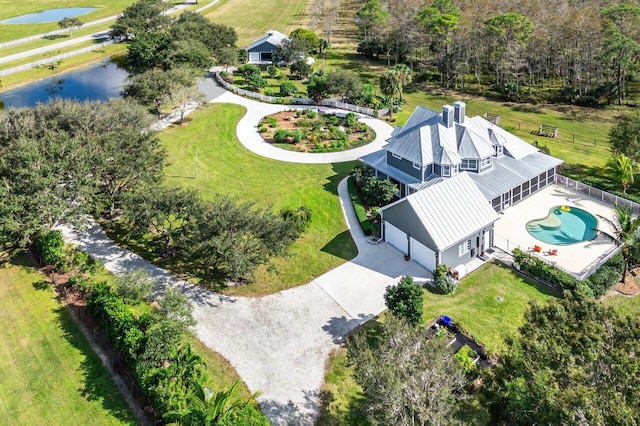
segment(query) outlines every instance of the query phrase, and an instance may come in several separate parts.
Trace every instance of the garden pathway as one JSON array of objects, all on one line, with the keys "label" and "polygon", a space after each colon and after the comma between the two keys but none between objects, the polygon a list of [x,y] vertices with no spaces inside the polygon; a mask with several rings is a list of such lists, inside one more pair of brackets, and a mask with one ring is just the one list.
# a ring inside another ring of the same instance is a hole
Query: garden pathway
[{"label": "garden pathway", "polygon": [[306,153],[290,151],[278,148],[264,141],[258,130],[258,122],[265,116],[289,109],[307,109],[346,113],[347,111],[325,107],[297,105],[281,105],[264,103],[242,97],[226,90],[222,95],[216,97],[210,102],[219,103],[229,103],[241,105],[247,107],[247,112],[238,123],[236,132],[239,140],[247,149],[257,154],[271,159],[288,162],[313,164],[345,162],[355,160],[367,154],[380,150],[390,137],[393,129],[390,125],[379,119],[360,114],[356,114],[361,122],[370,126],[376,132],[376,139],[367,145],[346,151],[327,153]]},{"label": "garden pathway", "polygon": [[231,297],[211,292],[185,282],[117,245],[106,236],[100,227],[94,224],[86,230],[80,231],[66,227],[62,228],[66,241],[75,244],[95,257],[104,261],[108,270],[115,272],[142,268],[155,278],[161,287],[175,286],[188,295],[194,307],[194,316],[197,322],[195,329],[198,338],[211,349],[220,353],[229,360],[252,392],[263,391],[258,399],[266,415],[277,425],[312,425],[319,412],[320,389],[323,383],[325,363],[331,351],[339,346],[350,331],[385,309],[383,295],[386,287],[397,282],[402,274],[413,275],[419,283],[430,277],[429,273],[414,261],[406,262],[399,251],[387,244],[371,244],[363,234],[351,204],[345,179],[339,185],[338,190],[345,217],[358,250],[357,257],[304,285],[260,298]]}]

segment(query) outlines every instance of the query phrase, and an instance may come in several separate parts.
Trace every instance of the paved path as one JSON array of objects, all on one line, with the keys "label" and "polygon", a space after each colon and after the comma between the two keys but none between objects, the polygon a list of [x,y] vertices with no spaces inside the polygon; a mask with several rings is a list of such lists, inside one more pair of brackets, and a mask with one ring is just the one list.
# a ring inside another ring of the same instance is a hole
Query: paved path
[{"label": "paved path", "polygon": [[313,423],[318,414],[319,392],[323,382],[325,362],[330,352],[340,344],[349,331],[384,310],[383,294],[387,286],[396,283],[401,275],[410,274],[419,282],[430,278],[430,274],[414,261],[406,262],[399,251],[387,244],[370,244],[363,235],[349,198],[345,179],[339,185],[338,190],[344,213],[358,250],[358,256],[305,285],[260,298],[229,297],[201,289],[175,277],[110,241],[99,227],[94,225],[82,232],[63,227],[65,239],[105,262],[107,269],[114,272],[142,268],[155,277],[160,286],[176,286],[188,295],[194,307],[194,316],[197,322],[195,329],[198,338],[211,349],[220,353],[229,360],[252,392],[263,391],[258,399],[265,413],[277,425],[305,425]]},{"label": "paved path", "polygon": [[[321,163],[331,163],[351,161],[356,160],[364,155],[380,150],[390,137],[393,128],[384,121],[361,114],[356,114],[360,121],[370,126],[376,132],[376,140],[364,146],[346,151],[329,153],[305,153],[290,151],[278,148],[264,141],[258,130],[258,122],[265,116],[289,109],[319,109],[315,106],[291,105],[280,105],[263,103],[239,96],[227,91],[211,101],[215,103],[229,103],[241,105],[247,107],[247,112],[238,124],[236,132],[239,140],[249,150],[257,154],[271,159],[288,162],[316,164]],[[319,107],[323,111],[345,113],[348,111],[323,107]]]}]

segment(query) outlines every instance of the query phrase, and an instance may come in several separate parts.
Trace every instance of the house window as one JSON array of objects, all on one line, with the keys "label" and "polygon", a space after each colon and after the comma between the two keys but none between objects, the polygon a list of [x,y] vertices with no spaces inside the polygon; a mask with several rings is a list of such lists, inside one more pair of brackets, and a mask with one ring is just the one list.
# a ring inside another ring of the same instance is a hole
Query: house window
[{"label": "house window", "polygon": [[465,254],[469,252],[471,248],[471,240],[468,240],[461,243],[460,243],[458,248],[459,250],[459,257],[461,257]]},{"label": "house window", "polygon": [[491,165],[491,157],[487,157],[487,158],[482,159],[481,164],[481,168],[483,168],[483,169]]},{"label": "house window", "polygon": [[473,159],[463,159],[461,163],[461,170],[476,170],[477,168],[477,160]]},{"label": "house window", "polygon": [[419,164],[415,163],[413,163],[413,168],[419,170],[421,170],[421,166]]},{"label": "house window", "polygon": [[452,175],[457,174],[459,170],[458,169],[458,165],[453,165],[455,166],[451,166],[451,173]]},{"label": "house window", "polygon": [[402,157],[394,153],[392,153],[392,156],[397,159],[402,159]]},{"label": "house window", "polygon": [[498,145],[496,146],[495,147],[495,155],[498,157],[502,155],[503,153],[503,146]]},{"label": "house window", "polygon": [[450,166],[441,166],[442,171],[441,174],[443,176],[447,177],[451,175],[451,173]]}]

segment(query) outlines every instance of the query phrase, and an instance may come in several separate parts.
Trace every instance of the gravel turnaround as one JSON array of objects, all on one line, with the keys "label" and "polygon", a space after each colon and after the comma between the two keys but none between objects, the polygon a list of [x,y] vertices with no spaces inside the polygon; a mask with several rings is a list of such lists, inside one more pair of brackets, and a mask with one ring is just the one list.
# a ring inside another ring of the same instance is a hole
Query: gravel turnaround
[{"label": "gravel turnaround", "polygon": [[96,258],[104,261],[107,269],[115,273],[127,270],[143,269],[157,280],[159,294],[168,286],[174,286],[187,294],[194,307],[195,333],[203,343],[229,360],[252,392],[260,391],[259,403],[266,414],[275,425],[312,425],[319,414],[319,398],[324,376],[325,363],[330,352],[341,344],[345,336],[356,327],[384,310],[383,295],[386,287],[396,283],[401,275],[412,275],[419,282],[430,278],[430,273],[413,261],[406,262],[400,252],[386,243],[374,245],[367,241],[360,228],[348,195],[346,180],[342,180],[338,189],[345,216],[359,250],[357,257],[304,285],[260,298],[230,297],[194,286],[122,248],[109,239],[98,225],[94,224],[83,230],[61,227],[66,241],[75,244]]}]

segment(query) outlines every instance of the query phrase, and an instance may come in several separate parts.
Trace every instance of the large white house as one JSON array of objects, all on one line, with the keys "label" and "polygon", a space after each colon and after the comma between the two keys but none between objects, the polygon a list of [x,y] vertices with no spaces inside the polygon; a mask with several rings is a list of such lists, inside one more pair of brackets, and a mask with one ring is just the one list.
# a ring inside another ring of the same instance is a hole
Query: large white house
[{"label": "large white house", "polygon": [[542,153],[535,147],[479,116],[470,118],[465,115],[466,105],[457,101],[453,106],[445,105],[440,112],[422,107],[417,108],[404,126],[395,128],[386,146],[381,150],[362,157],[361,161],[374,169],[377,177],[390,180],[398,184],[400,200],[379,210],[383,220],[382,232],[385,240],[430,270],[443,263],[453,267],[470,261],[493,245],[493,223],[499,218],[496,214],[555,181],[556,168],[563,161]]}]

